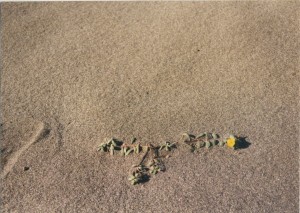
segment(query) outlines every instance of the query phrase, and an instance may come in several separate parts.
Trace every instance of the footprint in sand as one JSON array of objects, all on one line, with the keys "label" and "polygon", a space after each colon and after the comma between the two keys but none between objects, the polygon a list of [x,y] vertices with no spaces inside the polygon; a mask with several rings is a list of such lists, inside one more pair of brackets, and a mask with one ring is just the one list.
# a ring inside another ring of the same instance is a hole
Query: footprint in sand
[{"label": "footprint in sand", "polygon": [[13,169],[14,166],[17,162],[19,158],[22,154],[25,151],[32,145],[37,142],[43,138],[47,135],[48,135],[50,131],[45,123],[40,123],[38,126],[36,131],[34,135],[29,139],[27,143],[18,150],[16,152],[12,153],[12,156],[8,159],[6,164],[2,170],[1,175],[1,179],[5,178],[9,172]]}]

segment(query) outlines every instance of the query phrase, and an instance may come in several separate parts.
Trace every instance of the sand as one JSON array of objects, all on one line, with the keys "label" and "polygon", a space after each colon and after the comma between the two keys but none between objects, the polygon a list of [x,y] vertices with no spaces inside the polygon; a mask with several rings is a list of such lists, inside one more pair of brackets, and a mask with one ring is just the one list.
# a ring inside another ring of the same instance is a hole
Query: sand
[{"label": "sand", "polygon": [[[35,3],[1,3],[1,58],[2,62],[1,81],[1,212],[239,212],[298,212],[299,204],[299,5],[296,1],[284,2],[145,2]],[[178,141],[182,132],[196,134],[204,131],[214,131],[221,134],[230,133],[247,137],[250,147],[234,151],[227,148],[214,148],[193,154],[182,147],[175,150],[165,162],[167,170],[158,174],[146,183],[133,186],[127,181],[128,169],[139,160],[141,156],[127,157],[103,155],[95,151],[106,136],[128,141],[134,136],[146,143],[158,144],[165,140]]]}]

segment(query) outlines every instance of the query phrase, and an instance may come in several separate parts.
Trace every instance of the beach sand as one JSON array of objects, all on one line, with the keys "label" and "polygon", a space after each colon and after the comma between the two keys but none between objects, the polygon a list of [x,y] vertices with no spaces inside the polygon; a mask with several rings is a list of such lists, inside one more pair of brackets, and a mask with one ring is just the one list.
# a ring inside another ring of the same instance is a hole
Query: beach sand
[{"label": "beach sand", "polygon": [[[2,61],[1,82],[1,208],[2,212],[220,212],[298,212],[299,204],[299,48],[299,2],[294,1],[286,2],[127,2],[1,3],[1,57]],[[171,153],[171,157],[165,160],[167,170],[158,174],[145,183],[132,186],[127,180],[129,168],[141,159],[141,155],[128,157],[104,155],[96,151],[99,144],[108,136],[127,141],[135,137],[146,143],[158,144],[166,140],[174,142],[180,140],[180,135],[184,132],[195,134],[203,131],[234,134],[247,137],[250,147],[238,150],[218,147],[192,154],[182,146]]]}]

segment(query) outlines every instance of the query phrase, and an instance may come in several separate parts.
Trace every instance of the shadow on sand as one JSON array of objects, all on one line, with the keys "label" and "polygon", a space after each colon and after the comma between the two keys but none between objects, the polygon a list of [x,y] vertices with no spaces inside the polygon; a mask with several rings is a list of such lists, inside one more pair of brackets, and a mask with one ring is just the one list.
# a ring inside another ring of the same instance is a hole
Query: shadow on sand
[{"label": "shadow on sand", "polygon": [[247,142],[247,137],[240,137],[236,138],[238,139],[238,144],[237,149],[244,149],[248,148],[251,144],[248,140]]}]

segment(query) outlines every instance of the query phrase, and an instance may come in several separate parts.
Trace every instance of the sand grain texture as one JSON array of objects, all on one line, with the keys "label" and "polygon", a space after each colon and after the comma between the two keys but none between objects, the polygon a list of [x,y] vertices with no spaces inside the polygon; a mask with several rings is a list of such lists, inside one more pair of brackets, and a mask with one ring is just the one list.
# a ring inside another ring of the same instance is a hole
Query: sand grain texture
[{"label": "sand grain texture", "polygon": [[[8,174],[1,178],[1,212],[292,212],[297,212],[299,207],[298,191],[299,187],[299,85],[299,2],[272,2],[168,2],[12,3],[1,3],[1,49],[2,53],[1,92],[1,150],[2,174]],[[127,171],[136,161],[135,157],[124,158],[101,155],[95,151],[97,146],[106,137],[114,137],[128,141],[134,136],[146,142],[158,143],[164,140],[177,141],[183,131],[197,134],[201,131],[215,131],[221,134],[229,132],[247,137],[251,144],[248,148],[237,151],[218,148],[192,155],[183,149],[176,150],[166,162],[167,171],[156,176],[145,184],[132,187],[127,180]],[[39,126],[47,123],[47,134],[40,137]],[[39,142],[29,145],[33,138],[39,138]],[[24,172],[24,167],[31,168]]]}]

